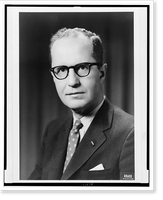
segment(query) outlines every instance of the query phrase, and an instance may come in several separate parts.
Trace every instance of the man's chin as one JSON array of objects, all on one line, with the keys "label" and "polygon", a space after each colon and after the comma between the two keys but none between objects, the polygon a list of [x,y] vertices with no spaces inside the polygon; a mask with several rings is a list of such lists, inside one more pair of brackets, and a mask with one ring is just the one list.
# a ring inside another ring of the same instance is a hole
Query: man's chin
[{"label": "man's chin", "polygon": [[68,106],[71,110],[76,111],[78,111],[84,108],[84,106],[79,106],[81,105],[76,106],[72,105],[74,106]]},{"label": "man's chin", "polygon": [[86,106],[85,104],[77,104],[73,103],[75,104],[70,104],[66,106],[68,107],[73,111],[76,113],[77,113],[81,114]]}]

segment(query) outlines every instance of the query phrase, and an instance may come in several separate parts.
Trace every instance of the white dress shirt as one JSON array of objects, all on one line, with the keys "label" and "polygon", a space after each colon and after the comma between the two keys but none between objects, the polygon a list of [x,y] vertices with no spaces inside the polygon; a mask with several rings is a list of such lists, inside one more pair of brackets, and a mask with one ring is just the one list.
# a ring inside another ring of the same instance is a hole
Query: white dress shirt
[{"label": "white dress shirt", "polygon": [[[96,114],[102,105],[104,101],[105,97],[104,97],[101,103],[92,111],[90,111],[92,112],[88,114],[90,115],[84,116],[81,118],[80,119],[80,120],[83,125],[83,126],[80,130],[80,141],[81,141],[90,125],[94,118]],[[73,123],[77,120],[78,120],[75,116],[74,114],[73,116]]]}]

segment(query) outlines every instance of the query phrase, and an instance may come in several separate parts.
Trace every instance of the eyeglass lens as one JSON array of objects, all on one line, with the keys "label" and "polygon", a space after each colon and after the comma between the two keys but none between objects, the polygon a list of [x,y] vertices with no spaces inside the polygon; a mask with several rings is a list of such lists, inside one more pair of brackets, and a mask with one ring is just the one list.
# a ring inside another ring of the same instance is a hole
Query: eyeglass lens
[{"label": "eyeglass lens", "polygon": [[75,72],[78,76],[82,76],[80,77],[86,76],[88,75],[90,70],[90,65],[91,67],[90,63],[82,63],[80,64],[75,65],[77,66],[72,67],[62,66],[58,66],[54,68],[54,72],[57,77],[57,78],[61,78],[62,79],[67,77],[70,69],[73,68]]}]

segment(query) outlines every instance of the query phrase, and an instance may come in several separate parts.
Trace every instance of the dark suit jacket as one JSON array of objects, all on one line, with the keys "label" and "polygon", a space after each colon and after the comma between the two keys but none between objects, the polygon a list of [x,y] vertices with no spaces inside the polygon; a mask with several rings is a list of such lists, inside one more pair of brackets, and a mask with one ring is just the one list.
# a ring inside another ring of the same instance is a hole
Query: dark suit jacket
[{"label": "dark suit jacket", "polygon": [[[129,115],[119,108],[113,105],[106,99],[102,106],[99,110],[79,145],[76,150],[68,166],[63,174],[63,168],[67,150],[67,146],[69,133],[72,126],[72,116],[65,120],[61,119],[56,120],[51,122],[47,127],[44,135],[40,154],[34,170],[30,176],[29,180],[99,180],[109,180],[130,179],[134,179],[134,123],[133,116]],[[101,163],[104,167],[104,170],[88,171],[93,168]]]}]

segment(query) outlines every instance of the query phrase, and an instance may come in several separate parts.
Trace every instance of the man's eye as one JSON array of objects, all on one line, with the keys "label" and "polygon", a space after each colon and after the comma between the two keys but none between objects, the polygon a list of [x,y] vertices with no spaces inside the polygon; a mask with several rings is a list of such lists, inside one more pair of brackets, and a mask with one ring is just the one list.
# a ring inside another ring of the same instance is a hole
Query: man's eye
[{"label": "man's eye", "polygon": [[67,70],[65,68],[61,68],[59,71],[63,72]]},{"label": "man's eye", "polygon": [[81,70],[85,70],[89,68],[85,65],[80,65],[79,68]]},{"label": "man's eye", "polygon": [[66,72],[66,68],[64,67],[59,67],[55,69],[55,71],[57,74],[60,73]]}]

